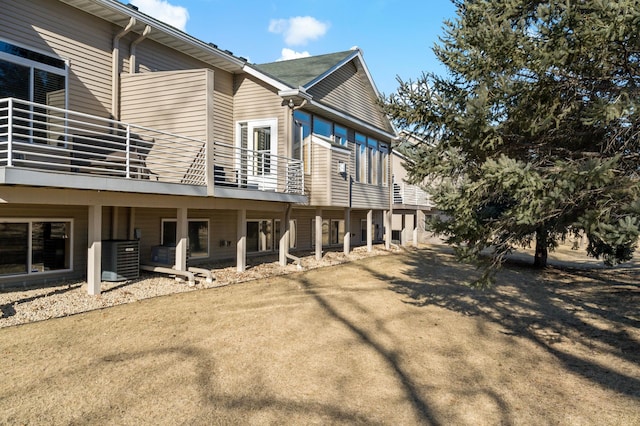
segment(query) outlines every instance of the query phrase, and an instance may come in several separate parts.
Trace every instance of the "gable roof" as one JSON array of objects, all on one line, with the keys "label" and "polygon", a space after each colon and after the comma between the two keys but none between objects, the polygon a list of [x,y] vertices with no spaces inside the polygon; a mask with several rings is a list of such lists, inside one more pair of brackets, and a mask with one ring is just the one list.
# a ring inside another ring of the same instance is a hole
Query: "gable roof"
[{"label": "gable roof", "polygon": [[[244,71],[266,82],[279,90],[279,94],[285,99],[304,99],[305,108],[310,111],[321,111],[329,118],[348,120],[357,128],[367,129],[376,133],[381,137],[395,139],[395,130],[386,116],[375,106],[379,93],[358,47],[350,50],[302,58],[261,64],[245,64]],[[362,93],[363,97],[353,97],[354,92]]]},{"label": "gable roof", "polygon": [[293,88],[307,88],[320,78],[349,60],[358,52],[351,50],[341,52],[288,60],[252,65],[257,69],[262,72],[269,75],[283,83]]}]

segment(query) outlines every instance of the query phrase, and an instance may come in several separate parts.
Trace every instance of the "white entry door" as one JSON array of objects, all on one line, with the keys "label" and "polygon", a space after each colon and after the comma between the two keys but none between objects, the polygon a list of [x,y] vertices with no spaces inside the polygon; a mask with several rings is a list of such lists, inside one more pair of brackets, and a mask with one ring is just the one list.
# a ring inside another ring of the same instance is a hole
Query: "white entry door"
[{"label": "white entry door", "polygon": [[244,161],[242,161],[242,172],[246,174],[247,186],[264,190],[275,190],[277,186],[277,170],[278,166],[277,161],[277,120],[262,120],[243,123],[240,124],[240,139],[241,147],[247,150],[243,152]]}]

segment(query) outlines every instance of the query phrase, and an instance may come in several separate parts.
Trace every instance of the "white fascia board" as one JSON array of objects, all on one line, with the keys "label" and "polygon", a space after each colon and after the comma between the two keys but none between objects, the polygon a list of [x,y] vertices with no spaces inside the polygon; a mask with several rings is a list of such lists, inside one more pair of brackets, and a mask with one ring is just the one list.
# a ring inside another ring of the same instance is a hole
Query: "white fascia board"
[{"label": "white fascia board", "polygon": [[[241,68],[246,64],[246,62],[232,55],[211,46],[203,41],[200,40],[159,20],[150,17],[116,0],[92,0],[96,3],[106,8],[117,12],[129,17],[134,17],[138,23],[150,26],[155,29],[171,36],[181,41],[192,45],[214,56],[228,61]],[[82,7],[71,0],[61,0],[64,2],[82,10]]]},{"label": "white fascia board", "polygon": [[261,80],[262,81],[270,85],[280,91],[296,90],[274,78],[267,75],[253,67],[245,63],[243,69],[246,73]]}]

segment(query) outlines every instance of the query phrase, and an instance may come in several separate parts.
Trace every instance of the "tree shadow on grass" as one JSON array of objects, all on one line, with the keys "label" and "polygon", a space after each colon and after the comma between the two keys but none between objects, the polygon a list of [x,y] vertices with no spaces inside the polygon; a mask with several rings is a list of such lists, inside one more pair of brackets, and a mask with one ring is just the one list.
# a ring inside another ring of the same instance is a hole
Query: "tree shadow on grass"
[{"label": "tree shadow on grass", "polygon": [[476,290],[468,286],[479,274],[474,268],[457,262],[452,255],[436,247],[408,252],[404,277],[400,278],[370,269],[368,271],[381,280],[387,281],[392,290],[408,298],[404,302],[417,306],[437,306],[466,315],[473,315],[500,324],[506,334],[529,339],[561,361],[566,369],[604,387],[632,397],[640,397],[640,377],[622,373],[592,359],[564,351],[557,343],[568,341],[615,357],[636,367],[640,366],[640,342],[635,331],[639,326],[638,308],[640,300],[640,268],[628,268],[612,270],[550,267],[543,271],[536,271],[520,262],[507,263],[498,274],[495,287],[486,291]]},{"label": "tree shadow on grass", "polygon": [[[310,295],[329,316],[343,325],[362,343],[367,347],[375,351],[393,371],[395,376],[399,381],[418,418],[430,424],[435,425],[440,424],[435,415],[430,409],[427,404],[420,396],[417,385],[413,381],[400,365],[397,353],[387,349],[381,344],[375,340],[375,337],[340,313],[338,309],[332,305],[330,301],[316,290],[313,284],[308,279],[300,277],[296,282],[303,288],[306,293]],[[381,325],[378,321],[378,329]],[[364,309],[363,305],[358,308]]]}]

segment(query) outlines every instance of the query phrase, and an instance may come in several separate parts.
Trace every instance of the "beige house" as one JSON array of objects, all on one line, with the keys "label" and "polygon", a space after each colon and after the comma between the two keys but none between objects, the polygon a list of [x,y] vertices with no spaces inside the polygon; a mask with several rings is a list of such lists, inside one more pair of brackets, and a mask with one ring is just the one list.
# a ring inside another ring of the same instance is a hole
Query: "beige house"
[{"label": "beige house", "polygon": [[422,186],[408,183],[408,175],[405,165],[411,160],[395,149],[392,153],[392,184],[393,188],[391,238],[394,243],[403,245],[425,243],[431,238],[431,234],[425,230],[425,222],[428,216],[433,213],[434,206],[428,194]]},{"label": "beige house", "polygon": [[239,271],[245,269],[247,256],[275,252],[285,265],[295,250],[315,250],[318,257],[331,245],[348,252],[352,246],[390,240],[392,192],[390,146],[396,135],[376,103],[377,91],[359,50],[262,65],[249,64],[242,58],[193,37],[115,0],[33,0],[3,3],[0,18],[0,287],[86,277],[91,295],[100,293],[101,282],[131,279],[142,269],[152,269],[193,280],[195,275],[211,276],[197,265],[220,259],[235,259]]}]

